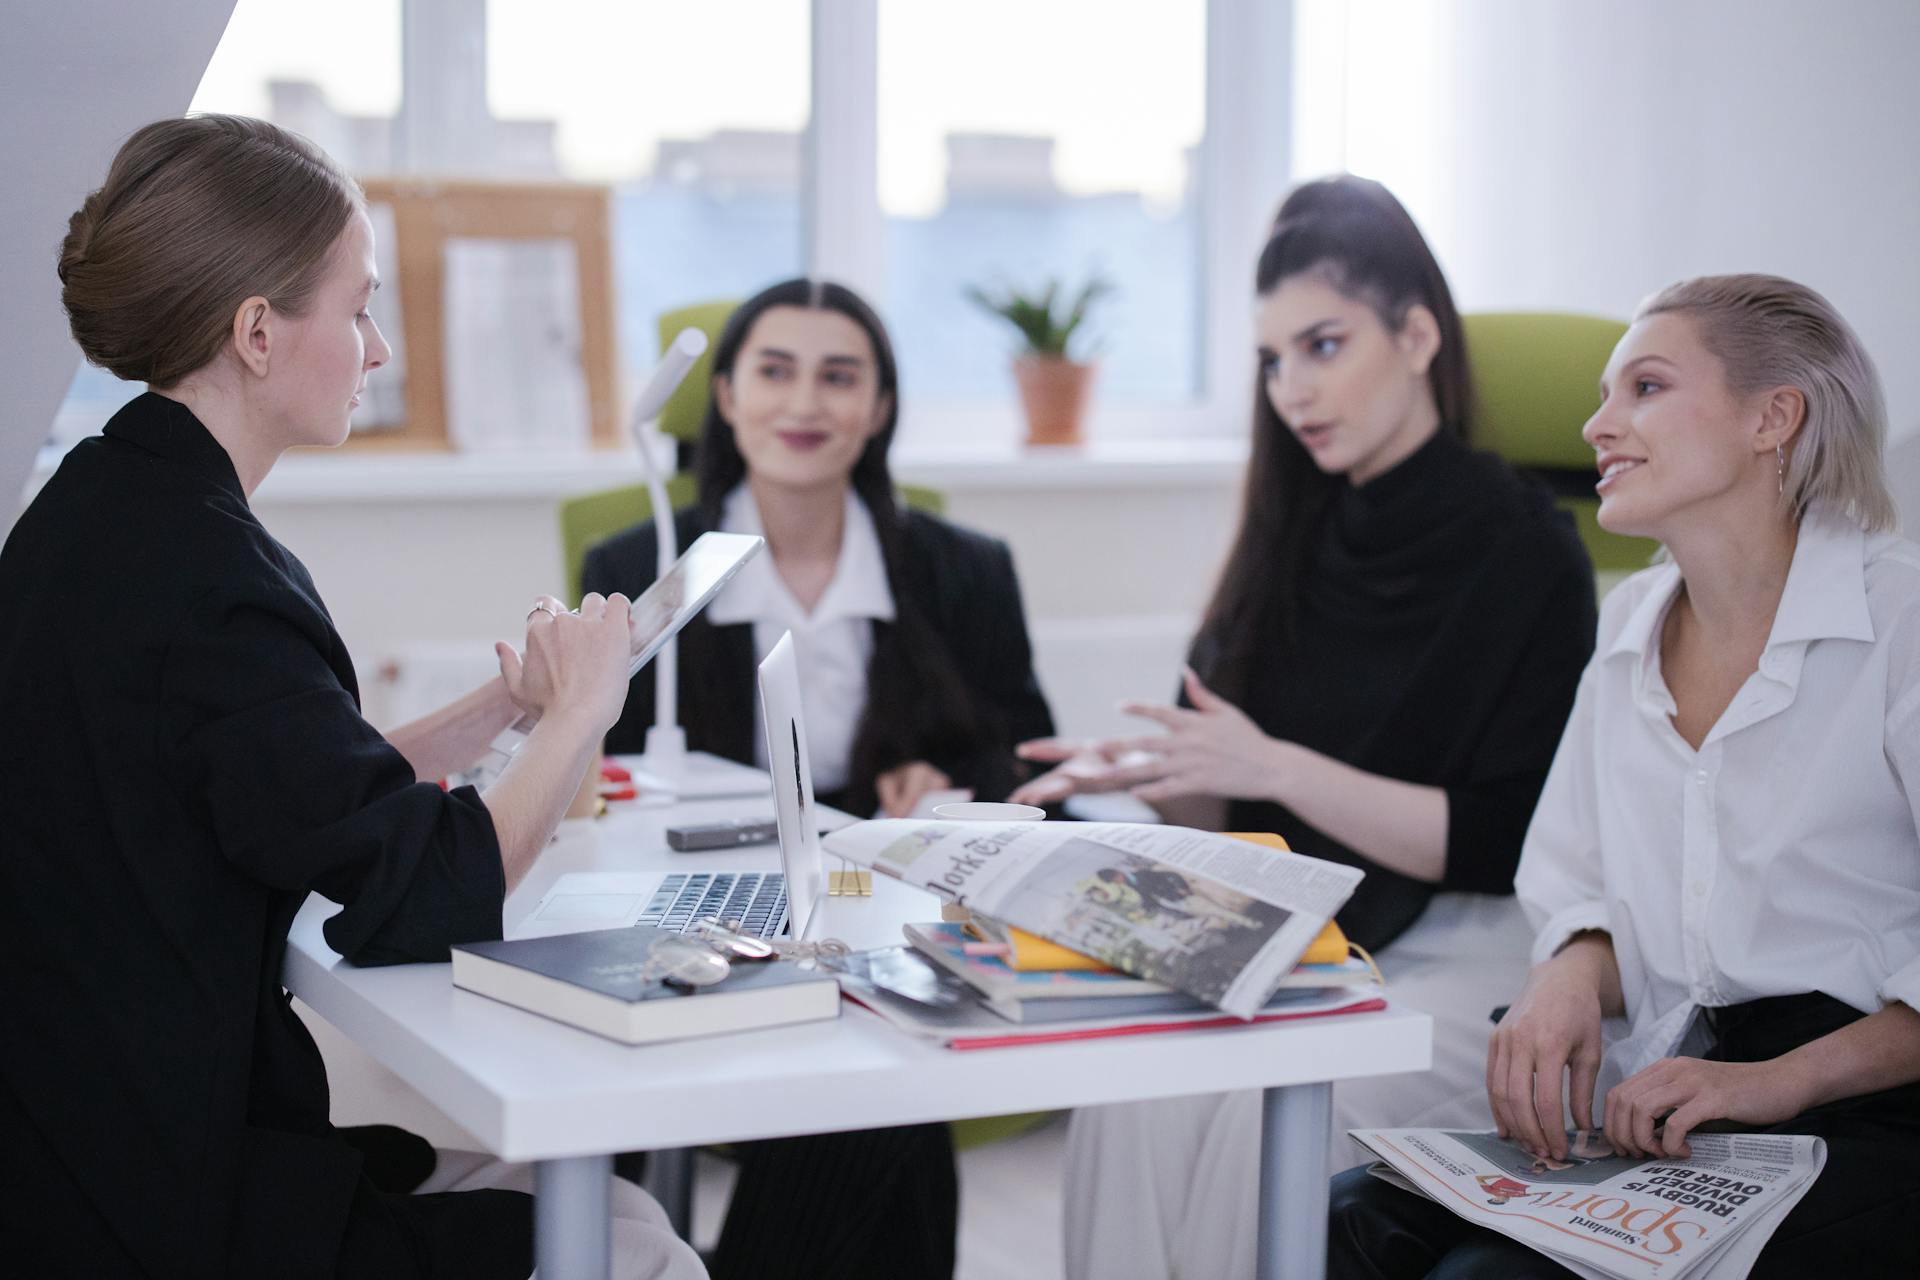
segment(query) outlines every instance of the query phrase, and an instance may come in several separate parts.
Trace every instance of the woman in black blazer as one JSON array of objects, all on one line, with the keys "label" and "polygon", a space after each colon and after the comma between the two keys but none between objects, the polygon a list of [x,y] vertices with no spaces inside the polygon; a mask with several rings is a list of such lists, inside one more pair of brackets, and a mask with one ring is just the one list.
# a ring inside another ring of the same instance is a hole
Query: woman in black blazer
[{"label": "woman in black blazer", "polygon": [[[714,351],[712,396],[698,450],[699,503],[675,516],[680,545],[711,529],[765,534],[769,547],[681,633],[678,701],[689,747],[749,763],[765,763],[756,741],[756,665],[787,627],[795,632],[816,788],[824,801],[852,812],[905,815],[929,792],[963,786],[982,799],[1000,800],[1025,777],[1013,745],[1053,730],[1034,672],[1017,581],[1005,544],[900,505],[886,462],[898,414],[896,368],[885,328],[867,303],[840,285],[796,279],[767,288],[733,313]],[[740,1178],[711,1270],[716,1277],[948,1276],[953,1270],[958,1194],[948,1127],[938,1124],[743,1144]],[[585,560],[582,590],[640,592],[655,579],[657,534],[651,521],[595,545]],[[609,751],[640,751],[654,714],[654,673],[633,679],[623,714],[606,739]]]},{"label": "woman in black blazer", "polygon": [[[136,130],[70,224],[57,267],[73,335],[88,360],[148,389],[69,453],[0,546],[0,699],[14,725],[0,746],[0,1009],[0,1131],[6,1134],[7,1249],[18,1275],[61,1277],[461,1276],[470,1280],[524,1280],[533,1268],[532,1170],[451,1158],[392,1130],[380,1141],[332,1125],[325,1064],[281,983],[289,926],[313,890],[341,905],[323,926],[328,943],[356,965],[447,960],[450,944],[500,938],[502,902],[545,848],[621,699],[631,644],[627,601],[588,597],[576,617],[550,597],[534,602],[523,655],[501,644],[502,675],[446,709],[380,734],[361,717],[353,663],[305,567],[254,517],[249,498],[288,447],[339,445],[366,381],[391,354],[366,309],[376,278],[373,232],[359,187],[316,147],[263,121],[205,114]],[[615,1275],[690,1280],[703,1269],[637,1187],[612,1188]],[[485,791],[433,781],[476,760],[496,733],[529,711],[540,721],[512,762]]]},{"label": "woman in black blazer", "polygon": [[[857,813],[906,813],[927,790],[964,786],[982,800],[1000,800],[1027,775],[1012,751],[1015,743],[1052,732],[1052,718],[1035,676],[1017,579],[1005,543],[901,505],[886,461],[898,414],[896,372],[890,342],[876,313],[842,286],[801,279],[771,286],[736,310],[715,349],[714,386],[697,459],[699,503],[675,515],[680,545],[725,524],[747,493],[770,546],[767,560],[796,598],[845,562],[844,534],[872,527],[895,616],[873,622],[865,679],[843,780],[822,789],[822,800]],[[680,708],[689,747],[753,764],[755,751],[757,646],[753,622],[728,622],[723,597],[685,627],[679,646]],[[655,578],[657,535],[651,520],[594,545],[584,560],[583,592],[642,592]],[[634,677],[624,712],[606,740],[609,752],[639,752],[654,715],[654,673]],[[806,640],[800,640],[802,673],[807,676]]]}]

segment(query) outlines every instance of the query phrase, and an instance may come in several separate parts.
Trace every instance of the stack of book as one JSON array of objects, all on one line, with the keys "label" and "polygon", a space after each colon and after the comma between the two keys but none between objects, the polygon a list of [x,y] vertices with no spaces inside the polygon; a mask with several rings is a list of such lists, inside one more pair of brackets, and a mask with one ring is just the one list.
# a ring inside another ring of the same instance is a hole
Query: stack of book
[{"label": "stack of book", "polygon": [[[945,923],[907,925],[906,936],[916,950],[968,984],[994,1013],[1018,1023],[1217,1011],[1196,997],[1123,973],[1023,931],[978,919],[971,925]],[[1336,925],[1329,923],[1275,994],[1373,986],[1373,973],[1361,960],[1349,958],[1347,942]]]},{"label": "stack of book", "polygon": [[837,966],[846,994],[904,1030],[964,1049],[1384,1009],[1380,974],[1363,952],[1357,960],[1333,918],[1362,876],[1357,869],[1297,855],[1276,834],[1210,833],[1154,824],[1060,823],[989,824],[906,820],[855,824],[828,837],[829,852],[964,904],[971,921],[906,926],[909,945],[855,954]]},{"label": "stack of book", "polygon": [[978,1049],[1137,1034],[1238,1026],[1295,1018],[1376,1011],[1385,1007],[1377,972],[1366,961],[1350,957],[1346,938],[1331,923],[1252,1020],[1229,1016],[1193,996],[1122,973],[1031,934],[977,918],[972,924],[932,923],[906,926],[909,945],[855,955],[839,972],[843,988],[851,998],[906,1032],[958,1049]]}]

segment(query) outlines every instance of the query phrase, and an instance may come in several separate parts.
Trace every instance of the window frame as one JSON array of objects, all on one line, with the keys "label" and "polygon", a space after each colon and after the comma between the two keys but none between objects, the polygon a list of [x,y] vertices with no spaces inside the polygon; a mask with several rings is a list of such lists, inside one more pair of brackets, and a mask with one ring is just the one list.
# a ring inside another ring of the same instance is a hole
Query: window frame
[{"label": "window frame", "polygon": [[[1105,440],[1146,440],[1196,436],[1239,437],[1248,429],[1247,398],[1255,365],[1250,274],[1267,225],[1291,177],[1293,0],[1206,0],[1205,130],[1200,145],[1198,209],[1198,328],[1191,336],[1196,352],[1196,384],[1190,399],[1108,404],[1095,395],[1089,431]],[[803,216],[809,273],[841,280],[871,298],[886,296],[885,225],[877,184],[878,0],[812,0],[812,92]],[[911,451],[943,448],[935,442],[969,441],[993,450],[1018,443],[1022,432],[1009,376],[1006,400],[974,405],[944,405],[903,398],[902,443]]]},{"label": "window frame", "polygon": [[[1196,355],[1196,385],[1188,399],[1107,403],[1096,392],[1090,412],[1090,433],[1105,441],[1244,436],[1253,359],[1250,273],[1271,214],[1291,178],[1294,0],[1205,0],[1205,107],[1198,173],[1198,325],[1190,336]],[[841,280],[872,299],[886,294],[885,221],[878,192],[878,0],[811,0],[810,97],[800,198],[804,261],[809,274]],[[422,130],[445,121],[444,101],[485,73],[485,0],[400,0],[405,41],[399,135],[415,147],[429,144]],[[905,399],[901,442],[912,452],[950,452],[962,440],[967,452],[1004,452],[1022,439],[1020,416],[1009,377],[1004,398],[967,406]],[[443,59],[471,51],[479,67],[438,64],[429,75],[420,68],[421,48],[435,46]],[[461,140],[434,134],[431,142],[443,151]],[[430,27],[438,39],[419,39]],[[98,416],[90,403],[82,416]]]}]

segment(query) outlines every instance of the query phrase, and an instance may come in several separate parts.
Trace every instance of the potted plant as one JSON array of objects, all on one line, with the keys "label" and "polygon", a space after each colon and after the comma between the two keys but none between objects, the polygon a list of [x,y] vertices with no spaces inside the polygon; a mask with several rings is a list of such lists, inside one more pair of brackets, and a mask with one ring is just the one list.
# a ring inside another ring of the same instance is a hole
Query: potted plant
[{"label": "potted plant", "polygon": [[995,297],[978,287],[969,288],[966,295],[979,306],[1011,323],[1023,338],[1024,348],[1014,359],[1013,369],[1028,422],[1028,445],[1071,445],[1080,443],[1085,407],[1096,364],[1072,358],[1074,340],[1093,305],[1113,290],[1110,281],[1095,274],[1069,302],[1061,297],[1060,281],[1051,278],[1036,296],[1009,287]]}]

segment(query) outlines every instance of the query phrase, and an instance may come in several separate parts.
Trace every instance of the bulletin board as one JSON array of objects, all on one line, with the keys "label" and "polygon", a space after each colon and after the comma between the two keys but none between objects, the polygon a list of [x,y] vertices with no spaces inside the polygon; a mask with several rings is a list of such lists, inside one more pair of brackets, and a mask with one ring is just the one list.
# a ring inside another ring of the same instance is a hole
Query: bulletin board
[{"label": "bulletin board", "polygon": [[404,420],[377,430],[353,431],[344,447],[357,450],[446,451],[457,447],[449,426],[446,267],[449,243],[468,240],[569,242],[577,272],[579,360],[583,372],[589,443],[596,448],[617,447],[620,441],[610,229],[610,190],[594,184],[500,182],[420,178],[363,179],[368,205],[390,209],[405,361]]}]

